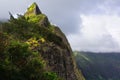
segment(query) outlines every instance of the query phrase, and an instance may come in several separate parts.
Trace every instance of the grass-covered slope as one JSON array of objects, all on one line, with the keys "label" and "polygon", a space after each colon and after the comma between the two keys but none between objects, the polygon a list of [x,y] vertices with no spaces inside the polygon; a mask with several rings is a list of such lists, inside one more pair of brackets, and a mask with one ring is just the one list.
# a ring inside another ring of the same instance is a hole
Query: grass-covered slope
[{"label": "grass-covered slope", "polygon": [[75,52],[75,58],[77,62],[78,67],[82,70],[82,72],[84,75],[86,79],[87,80],[119,80],[120,78],[120,54],[118,53],[100,53],[84,52]]}]

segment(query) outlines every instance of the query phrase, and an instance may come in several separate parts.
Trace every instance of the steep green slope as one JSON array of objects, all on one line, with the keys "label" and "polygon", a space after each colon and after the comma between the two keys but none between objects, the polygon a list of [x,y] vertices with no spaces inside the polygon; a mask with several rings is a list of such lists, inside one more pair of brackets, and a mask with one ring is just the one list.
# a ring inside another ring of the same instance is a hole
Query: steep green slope
[{"label": "steep green slope", "polygon": [[59,28],[53,25],[51,25],[46,15],[42,14],[36,3],[33,3],[27,10],[27,12],[23,15],[19,15],[17,19],[15,19],[10,13],[10,20],[7,22],[1,23],[0,28],[0,80],[85,80],[83,76],[80,72],[76,66],[76,64],[72,56],[72,51],[68,42],[65,36]]},{"label": "steep green slope", "polygon": [[84,52],[75,52],[75,58],[77,62],[78,67],[81,69],[86,79],[87,80],[119,80],[120,78],[120,54],[118,53],[100,53]]}]

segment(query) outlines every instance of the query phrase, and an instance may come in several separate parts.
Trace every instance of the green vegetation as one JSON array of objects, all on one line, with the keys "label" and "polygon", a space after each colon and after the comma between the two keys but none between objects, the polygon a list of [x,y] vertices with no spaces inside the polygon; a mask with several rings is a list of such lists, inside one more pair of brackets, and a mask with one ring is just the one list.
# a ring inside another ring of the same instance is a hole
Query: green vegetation
[{"label": "green vegetation", "polygon": [[32,22],[28,22],[30,21],[28,20],[23,16],[21,16],[17,19],[11,20],[8,22],[3,24],[2,28],[2,32],[3,31],[7,34],[11,36],[15,39],[23,40],[25,41],[33,37],[33,38],[37,38],[38,39],[43,38],[47,41],[50,42],[54,42],[54,43],[59,45],[62,46],[61,43],[62,39],[56,35],[53,31],[54,27],[53,29],[53,25],[51,30],[51,26],[49,27],[44,27]]},{"label": "green vegetation", "polygon": [[[22,42],[16,41],[10,40],[12,41],[7,41],[10,43],[7,46],[7,47],[4,51],[0,52],[0,79],[3,80],[34,80],[32,79],[39,80],[58,80],[58,78],[56,74],[55,73],[47,72],[46,72],[45,68],[46,64],[44,60],[42,58],[38,52],[35,52],[29,49],[27,44]],[[1,46],[4,46],[4,44],[0,43]],[[46,75],[46,73],[48,73],[51,75]]]},{"label": "green vegetation", "polygon": [[35,2],[28,8],[28,12],[34,11],[35,8],[37,4]]},{"label": "green vegetation", "polygon": [[83,74],[86,79],[87,80],[119,80],[120,78],[120,54],[118,53],[100,53],[84,52],[75,52],[75,58],[77,62],[77,64],[79,68],[79,70],[80,68]]},{"label": "green vegetation", "polygon": [[[35,16],[39,15],[41,18],[42,15],[40,10],[35,2],[27,9],[27,12],[23,15],[26,17],[33,17],[33,16],[37,18],[35,19],[39,18]],[[41,15],[40,16],[40,14],[41,14]]]},{"label": "green vegetation", "polygon": [[36,23],[41,21],[39,20],[43,20],[46,16],[43,14],[39,14],[41,15],[34,15],[29,17],[25,17],[27,18],[29,22],[31,22]]},{"label": "green vegetation", "polygon": [[25,12],[25,17],[35,16],[35,12],[34,14],[35,10],[35,9],[37,5],[36,3],[33,3],[27,10],[26,14]]},{"label": "green vegetation", "polygon": [[53,25],[51,25],[48,19],[45,15],[41,13],[36,3],[33,3],[28,9],[24,16],[20,15],[19,14],[17,19],[13,17],[11,13],[10,14],[10,20],[5,22],[0,23],[0,80],[65,80],[69,79],[74,80],[85,80],[81,73],[79,72],[71,55],[72,52],[68,42],[66,39],[66,38],[62,32],[58,28]]},{"label": "green vegetation", "polygon": [[42,57],[40,53],[39,51],[38,53],[38,48],[45,44],[49,44],[51,42],[57,44],[55,45],[60,45],[61,43],[61,38],[56,35],[51,29],[50,27],[47,28],[42,26],[36,23],[44,18],[44,15],[42,14],[40,15],[29,17],[29,19],[23,16],[20,16],[16,19],[12,19],[7,22],[1,24],[0,31],[0,80],[60,80],[56,73],[50,72],[52,71],[47,70],[47,66],[46,62]]}]

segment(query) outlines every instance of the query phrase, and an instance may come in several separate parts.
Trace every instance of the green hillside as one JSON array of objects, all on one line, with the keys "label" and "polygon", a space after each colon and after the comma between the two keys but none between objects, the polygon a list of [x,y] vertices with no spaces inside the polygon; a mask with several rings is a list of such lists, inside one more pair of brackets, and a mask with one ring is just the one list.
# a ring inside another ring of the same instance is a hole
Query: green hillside
[{"label": "green hillside", "polygon": [[[47,26],[50,28],[46,28],[38,25],[38,21],[42,20],[45,18],[43,14],[34,16],[34,19],[32,16],[28,18],[29,17],[21,16],[21,15],[16,19],[11,16],[11,18],[8,22],[2,23],[1,22],[0,31],[0,80],[62,80],[56,73],[47,69],[47,63],[43,58],[38,50],[38,48],[40,49],[44,45],[50,44],[51,40],[56,44],[61,46],[60,43],[61,38],[54,34],[51,29],[52,26],[48,24]],[[39,17],[39,18],[37,21],[36,18]],[[54,39],[54,40],[51,39],[55,38]]]},{"label": "green hillside", "polygon": [[84,76],[85,76],[86,80],[120,80],[120,54],[118,53],[100,53],[84,52],[76,52],[78,51],[74,52],[75,54],[75,58],[77,62],[77,66],[78,64],[79,69],[81,69]]},{"label": "green hillside", "polygon": [[18,18],[14,18],[10,12],[10,20],[3,22],[0,23],[0,80],[85,80],[82,74],[78,69],[76,66],[76,64],[72,56],[72,51],[67,39],[62,31],[57,27],[51,24],[50,23],[46,15],[42,13],[41,12],[37,4],[35,3],[33,3],[27,10],[24,15],[18,15]]}]

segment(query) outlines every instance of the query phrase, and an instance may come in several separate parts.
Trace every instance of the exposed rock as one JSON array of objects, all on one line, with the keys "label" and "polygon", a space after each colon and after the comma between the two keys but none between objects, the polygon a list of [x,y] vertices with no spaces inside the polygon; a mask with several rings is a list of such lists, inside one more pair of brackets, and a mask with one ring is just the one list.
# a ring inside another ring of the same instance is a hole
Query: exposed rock
[{"label": "exposed rock", "polygon": [[[53,42],[54,41],[47,43],[45,43],[38,47],[37,49],[42,56],[47,62],[48,63],[48,67],[51,71],[55,72],[61,77],[65,80],[85,80],[82,74],[81,74],[76,66],[76,64],[72,56],[72,50],[65,35],[64,34],[58,27],[54,27],[54,34],[60,38],[61,38],[62,41],[60,43],[62,46],[59,45]],[[33,14],[37,16],[38,14],[41,15],[42,15],[39,8],[38,7],[36,3],[33,3],[28,9],[28,10],[25,14],[25,16],[29,16],[33,15]],[[40,26],[47,27],[50,25],[48,18],[45,16],[42,18],[41,18],[39,22],[38,22]],[[33,7],[33,6],[35,7],[31,10],[30,11],[31,6]],[[53,40],[52,38],[51,40]],[[62,47],[63,46],[65,47]]]},{"label": "exposed rock", "polygon": [[39,21],[39,25],[46,27],[48,27],[49,23],[50,25],[48,18],[46,16],[41,20]]},{"label": "exposed rock", "polygon": [[25,16],[38,15],[42,13],[39,8],[38,6],[35,2],[27,9],[27,13],[26,11]]},{"label": "exposed rock", "polygon": [[66,56],[63,58],[67,59],[65,61],[66,65],[65,63],[66,67],[67,77],[69,77],[65,80],[85,80],[84,77],[83,78],[81,71],[80,73],[80,69],[79,71],[76,65],[76,63],[72,56],[72,50],[68,41],[66,37],[62,31],[57,27],[55,27],[55,31],[56,35],[57,35],[62,38],[63,43],[68,47],[63,51],[63,55]]},{"label": "exposed rock", "polygon": [[10,20],[14,20],[14,18],[12,14],[10,13],[12,12],[9,12],[10,18]]},{"label": "exposed rock", "polygon": [[46,15],[42,14],[42,13],[39,8],[37,4],[34,2],[27,10],[25,14],[24,13],[25,17],[28,17],[26,18],[30,19],[30,21],[37,20],[39,25],[44,27],[48,27],[50,24],[48,19]]},{"label": "exposed rock", "polygon": [[24,16],[20,15],[16,18],[14,20],[14,18],[10,12],[10,17],[11,17],[9,21],[5,23],[1,24],[0,40],[0,80],[85,80],[82,74],[78,69],[75,62],[73,57],[72,56],[72,50],[68,41],[66,37],[62,31],[57,27],[53,25],[51,25],[46,15],[42,14],[36,3],[33,3],[28,9]]}]

